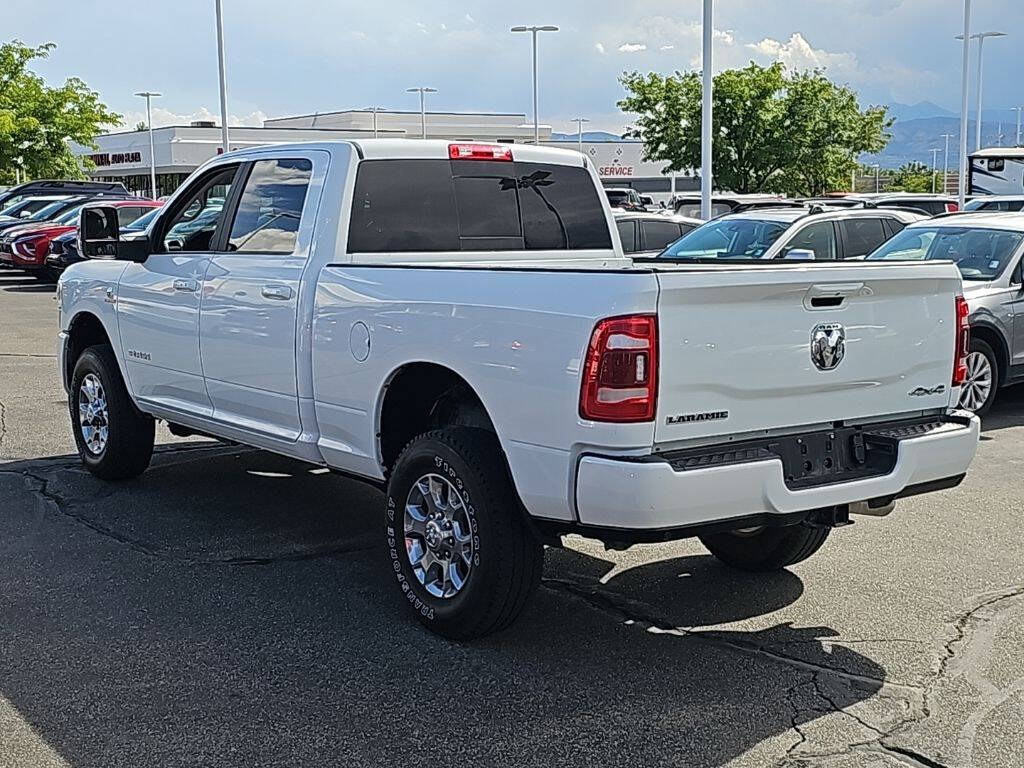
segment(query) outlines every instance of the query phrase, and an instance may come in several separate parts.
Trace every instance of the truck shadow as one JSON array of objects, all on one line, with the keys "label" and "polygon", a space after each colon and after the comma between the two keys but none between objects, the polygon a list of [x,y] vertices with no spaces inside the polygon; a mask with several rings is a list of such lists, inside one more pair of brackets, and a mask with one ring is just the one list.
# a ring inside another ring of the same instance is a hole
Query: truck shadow
[{"label": "truck shadow", "polygon": [[998,394],[991,410],[982,418],[982,432],[990,432],[1015,427],[1024,426],[1024,385],[1015,385],[1002,390]]},{"label": "truck shadow", "polygon": [[[728,572],[708,557],[665,548],[617,573],[605,559],[575,550],[548,550],[543,586],[516,626],[471,645],[452,643],[423,631],[398,603],[380,540],[382,496],[371,487],[265,453],[199,443],[159,452],[149,473],[129,483],[101,484],[68,457],[0,464],[0,584],[0,716],[28,726],[12,730],[16,755],[48,750],[73,765],[382,765],[439,761],[487,765],[723,764],[756,748],[779,755],[804,740],[801,725],[870,698],[884,685],[885,671],[873,659],[842,646],[828,627],[797,628],[764,617],[799,600],[804,585],[793,572],[756,577]],[[715,626],[754,619],[755,631]]]}]

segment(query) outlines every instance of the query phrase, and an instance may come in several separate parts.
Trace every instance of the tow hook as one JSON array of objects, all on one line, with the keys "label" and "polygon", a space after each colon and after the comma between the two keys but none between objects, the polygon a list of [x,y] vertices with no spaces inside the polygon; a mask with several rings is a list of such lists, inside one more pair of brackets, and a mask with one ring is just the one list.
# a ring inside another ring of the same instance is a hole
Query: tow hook
[{"label": "tow hook", "polygon": [[828,507],[812,510],[802,524],[806,526],[814,528],[836,528],[846,526],[853,523],[848,516],[850,511],[846,505],[840,505],[838,506]]}]

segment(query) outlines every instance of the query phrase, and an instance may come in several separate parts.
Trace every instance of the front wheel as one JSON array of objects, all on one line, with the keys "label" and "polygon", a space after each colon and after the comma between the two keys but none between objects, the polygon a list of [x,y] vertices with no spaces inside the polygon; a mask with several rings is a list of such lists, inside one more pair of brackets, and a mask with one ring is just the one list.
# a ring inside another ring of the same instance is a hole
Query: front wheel
[{"label": "front wheel", "polygon": [[76,444],[82,463],[93,475],[108,480],[126,479],[139,475],[148,467],[154,446],[155,424],[153,419],[138,412],[134,406],[127,391],[113,350],[108,345],[97,345],[86,349],[76,361],[72,377],[69,404],[71,420]]},{"label": "front wheel", "polygon": [[436,633],[456,640],[480,637],[510,626],[540,582],[543,549],[524,519],[496,438],[482,429],[448,428],[425,433],[411,441],[397,460],[389,482],[386,515],[386,536],[391,568],[403,600],[421,623]]},{"label": "front wheel", "polygon": [[699,537],[704,546],[718,559],[727,565],[740,570],[760,572],[778,570],[807,559],[823,545],[830,532],[831,528],[811,527],[801,524],[787,527],[760,527],[739,529]]},{"label": "front wheel", "polygon": [[998,387],[999,375],[998,361],[994,352],[989,344],[982,340],[971,338],[966,362],[967,378],[960,391],[960,407],[981,416],[988,412],[993,405]]}]

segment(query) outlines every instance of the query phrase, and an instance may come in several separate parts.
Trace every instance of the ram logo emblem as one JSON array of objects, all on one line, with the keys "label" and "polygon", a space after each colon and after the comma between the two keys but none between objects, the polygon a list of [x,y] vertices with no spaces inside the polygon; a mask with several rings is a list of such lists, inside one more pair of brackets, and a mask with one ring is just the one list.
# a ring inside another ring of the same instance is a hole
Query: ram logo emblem
[{"label": "ram logo emblem", "polygon": [[845,329],[841,324],[835,323],[819,324],[811,331],[810,356],[817,369],[825,371],[835,369],[842,361],[845,355],[845,344],[846,338]]}]

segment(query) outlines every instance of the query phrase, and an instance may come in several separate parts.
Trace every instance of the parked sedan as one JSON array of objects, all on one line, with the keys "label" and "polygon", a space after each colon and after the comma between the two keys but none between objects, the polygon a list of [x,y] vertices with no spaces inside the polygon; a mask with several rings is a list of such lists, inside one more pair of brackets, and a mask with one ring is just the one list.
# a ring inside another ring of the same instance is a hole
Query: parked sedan
[{"label": "parked sedan", "polygon": [[922,215],[895,209],[824,209],[818,206],[809,208],[787,208],[756,210],[723,216],[706,223],[666,248],[658,258],[688,260],[742,259],[781,259],[826,260],[863,258],[907,225],[926,218]]},{"label": "parked sedan", "polygon": [[986,195],[977,197],[967,202],[964,208],[964,212],[975,211],[997,211],[1018,212],[1024,210],[1024,195]]},{"label": "parked sedan", "polygon": [[992,407],[998,388],[1024,381],[1024,275],[1021,268],[1024,255],[1024,214],[998,213],[964,213],[954,217],[928,220],[909,226],[869,256],[868,260],[914,260],[929,259],[952,260],[957,263],[964,281],[964,294],[970,310],[970,335],[966,382],[960,393],[960,406],[982,415]]},{"label": "parked sedan", "polygon": [[[83,259],[77,248],[77,227],[70,231],[52,238],[45,259],[45,276],[49,279],[56,280],[67,267]],[[144,201],[121,201],[110,204],[119,207],[119,218],[127,222],[119,228],[123,239],[127,239],[146,230],[162,206],[162,202],[146,200]]]},{"label": "parked sedan", "polygon": [[627,254],[656,254],[661,251],[668,245],[704,223],[698,219],[676,216],[670,216],[654,213],[640,213],[616,212],[615,219],[623,250]]},{"label": "parked sedan", "polygon": [[[713,194],[711,200],[711,219],[730,213],[737,213],[756,209],[785,207],[800,208],[804,207],[803,203],[779,195],[761,194]],[[701,195],[697,194],[677,195],[672,202],[676,214],[692,218],[701,218]]]}]

